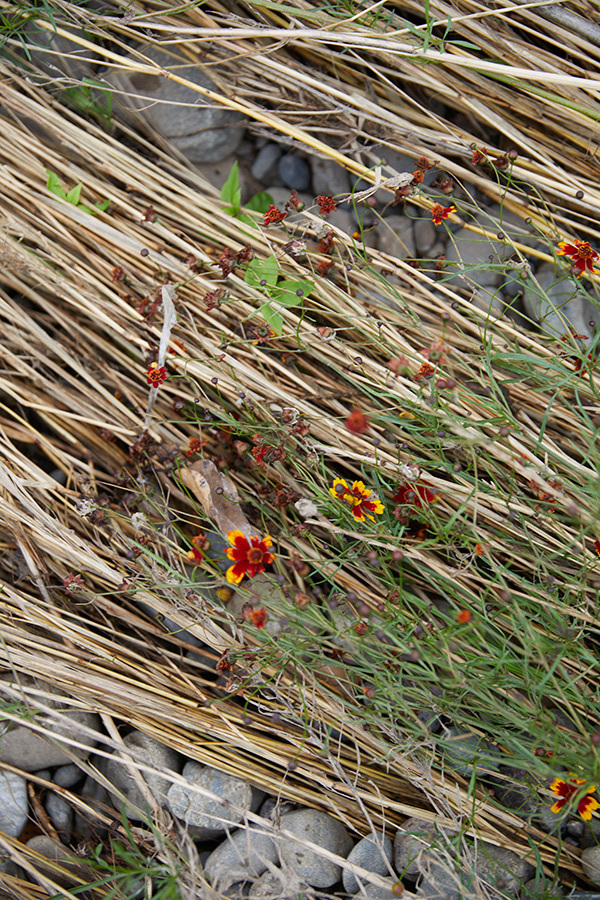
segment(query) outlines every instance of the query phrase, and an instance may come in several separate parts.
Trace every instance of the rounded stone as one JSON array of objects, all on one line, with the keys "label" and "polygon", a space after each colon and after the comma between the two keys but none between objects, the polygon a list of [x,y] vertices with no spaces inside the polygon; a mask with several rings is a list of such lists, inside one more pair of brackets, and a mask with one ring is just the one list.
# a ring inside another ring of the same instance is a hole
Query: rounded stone
[{"label": "rounded stone", "polygon": [[484,237],[473,238],[473,233],[466,229],[460,229],[453,236],[446,249],[447,267],[444,271],[444,282],[469,289],[483,288],[487,290],[496,290],[501,282],[501,272],[492,268],[502,262],[500,254],[503,249],[502,242],[492,241]]},{"label": "rounded stone", "polygon": [[28,805],[26,780],[21,776],[10,772],[0,771],[0,831],[10,837],[19,837],[27,821]]},{"label": "rounded stone", "polygon": [[[88,750],[68,745],[60,741],[61,737],[71,738],[89,746],[97,744],[83,729],[99,730],[99,719],[97,714],[73,708],[65,699],[66,695],[55,689],[52,685],[22,673],[14,681],[12,673],[0,676],[0,688],[3,681],[15,688],[31,688],[43,695],[40,700],[41,704],[61,714],[59,720],[40,712],[31,717],[32,723],[45,729],[47,736],[33,731],[24,724],[12,725],[0,735],[0,761],[29,772],[35,772],[48,767],[70,763],[73,756],[87,757]],[[28,692],[25,696],[28,708],[35,712],[35,697]]]},{"label": "rounded stone", "polygon": [[104,74],[104,80],[117,89],[113,96],[114,106],[122,117],[135,127],[143,127],[151,137],[157,133],[173,143],[177,150],[193,163],[216,163],[235,152],[245,134],[240,114],[188,87],[159,74],[160,70],[173,72],[193,84],[217,94],[222,93],[216,83],[197,62],[185,61],[179,56],[152,45],[137,45],[133,50],[139,50],[145,59],[157,65],[157,74],[111,70]]},{"label": "rounded stone", "polygon": [[416,878],[420,871],[419,856],[425,850],[436,840],[436,829],[434,824],[415,817],[410,817],[396,834],[394,841],[393,856],[395,869],[401,877],[406,876]]},{"label": "rounded stone", "polygon": [[259,828],[242,828],[228,836],[208,857],[204,868],[212,887],[224,892],[234,883],[256,879],[266,871],[269,864],[276,864],[278,859],[277,847],[273,839]]},{"label": "rounded stone", "polygon": [[416,250],[419,258],[427,258],[437,242],[438,235],[433,222],[429,219],[419,217],[413,223],[414,238]]},{"label": "rounded stone", "polygon": [[[182,774],[187,781],[187,785],[173,784],[168,792],[168,806],[174,816],[184,822],[193,837],[204,839],[217,837],[233,826],[240,823],[253,804],[253,788],[245,781],[194,761],[188,761],[184,766]],[[216,795],[218,799],[207,796],[201,791],[206,791]]]},{"label": "rounded stone", "polygon": [[52,779],[56,785],[64,788],[68,788],[72,787],[82,779],[83,773],[81,769],[75,764],[69,764],[60,767],[56,770]]},{"label": "rounded stone", "polygon": [[[389,837],[378,834],[376,838],[371,835],[362,838],[352,849],[348,855],[348,861],[378,875],[386,876],[390,875],[390,866],[392,858],[392,842]],[[359,884],[354,874],[349,869],[344,869],[342,876],[344,888],[348,893],[353,894],[359,892]]]},{"label": "rounded stone", "polygon": [[296,153],[292,152],[286,154],[280,158],[277,169],[279,177],[282,181],[284,185],[297,191],[305,191],[311,186],[311,172],[310,167],[304,158]]},{"label": "rounded stone", "polygon": [[271,866],[269,871],[265,871],[250,887],[248,893],[249,900],[289,900],[295,900],[299,896],[311,898],[315,895],[307,889],[306,884],[300,881],[295,874],[288,869],[284,871]]},{"label": "rounded stone", "polygon": [[308,841],[341,857],[346,857],[352,846],[352,840],[342,823],[325,813],[312,809],[302,809],[287,814],[281,818],[281,829],[291,833],[301,840],[297,841],[284,837],[279,844],[279,849],[283,862],[290,866],[297,876],[316,888],[328,888],[340,880],[342,870],[341,866],[323,857],[317,852],[302,845],[302,841]]},{"label": "rounded stone", "polygon": [[310,157],[310,165],[312,173],[312,188],[315,196],[322,195],[326,196],[339,197],[350,193],[350,177],[348,171],[333,160],[320,157],[314,155]]},{"label": "rounded stone", "polygon": [[73,821],[73,809],[69,803],[61,796],[53,792],[48,794],[45,803],[45,808],[61,838],[66,839],[70,838]]},{"label": "rounded stone", "polygon": [[28,840],[26,846],[31,850],[48,860],[59,865],[64,870],[64,874],[57,873],[55,867],[47,866],[36,862],[36,867],[42,875],[52,879],[58,884],[64,887],[73,886],[74,878],[83,878],[92,874],[76,861],[72,857],[68,850],[59,842],[54,840],[43,833]]},{"label": "rounded stone", "polygon": [[517,896],[524,882],[531,878],[535,871],[535,867],[509,849],[500,847],[486,842],[481,842],[477,847],[476,870],[478,877],[489,884],[504,896]]},{"label": "rounded stone", "polygon": [[575,286],[572,278],[550,263],[544,263],[537,270],[535,278],[526,280],[522,301],[525,311],[543,332],[553,337],[564,335],[571,328],[578,334],[591,338],[595,333],[589,322],[599,320],[599,313],[590,296],[584,291]]},{"label": "rounded stone", "polygon": [[596,886],[600,886],[600,846],[585,848],[581,855],[581,862],[585,876]]},{"label": "rounded stone", "polygon": [[413,224],[412,220],[406,216],[390,215],[379,223],[377,231],[377,245],[379,250],[396,259],[402,259],[416,256],[416,251]]},{"label": "rounded stone", "polygon": [[256,156],[251,168],[251,175],[258,181],[264,184],[270,184],[277,176],[277,166],[282,153],[280,146],[274,143],[266,143],[259,151]]},{"label": "rounded stone", "polygon": [[[106,762],[103,767],[106,778],[126,799],[126,815],[131,819],[138,821],[147,819],[147,802],[129,771],[125,759],[129,759],[128,755],[121,756],[117,751]],[[175,751],[150,736],[136,730],[126,736],[123,740],[125,747],[133,751],[131,759],[134,768],[137,763],[160,770],[169,770],[175,773],[179,771],[179,756]],[[159,773],[153,773],[140,769],[139,774],[146,783],[152,795],[160,806],[165,806],[167,793],[173,779]],[[123,803],[121,797],[111,793],[111,801],[115,807],[120,810]]]}]

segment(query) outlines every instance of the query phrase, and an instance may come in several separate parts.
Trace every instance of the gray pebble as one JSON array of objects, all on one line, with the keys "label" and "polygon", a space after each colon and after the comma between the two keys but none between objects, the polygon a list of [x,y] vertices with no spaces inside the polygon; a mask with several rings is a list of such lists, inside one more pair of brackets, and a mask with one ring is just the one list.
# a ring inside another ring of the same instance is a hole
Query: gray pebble
[{"label": "gray pebble", "polygon": [[[251,810],[253,805],[253,792],[251,786],[245,781],[208,766],[204,766],[194,761],[188,761],[184,766],[182,774],[187,781],[187,785],[173,784],[168,792],[168,805],[173,815],[185,823],[191,835],[197,838],[208,839],[222,835],[227,829],[243,820],[245,813]],[[200,792],[197,788],[208,791],[218,796],[220,800],[213,799]]]},{"label": "gray pebble", "polygon": [[[76,79],[80,81],[84,78],[92,76],[94,63],[89,60],[94,58],[95,54],[67,37],[50,30],[39,28],[34,22],[29,21],[25,29],[27,42],[27,49],[31,64],[37,72],[44,72],[52,78],[55,85],[59,86],[61,78],[65,83],[65,87],[71,86],[67,79]],[[79,37],[84,37],[83,30],[75,28],[73,33]]]},{"label": "gray pebble", "polygon": [[50,782],[54,780],[52,775],[49,769],[44,768],[34,772],[34,775],[41,780]]},{"label": "gray pebble", "polygon": [[379,250],[396,259],[403,259],[416,256],[413,222],[408,216],[391,215],[379,223],[377,230],[377,245]]},{"label": "gray pebble", "polygon": [[[352,840],[342,823],[325,813],[314,809],[301,809],[283,816],[281,820],[281,829],[290,832],[301,839],[307,840],[344,858],[352,848]],[[329,888],[341,878],[341,866],[324,858],[314,851],[303,847],[301,843],[285,838],[279,843],[279,850],[283,861],[303,880],[314,887]]]},{"label": "gray pebble", "polygon": [[310,165],[312,172],[312,189],[315,196],[322,195],[337,198],[350,193],[350,177],[348,171],[333,160],[311,155],[310,160]]},{"label": "gray pebble", "polygon": [[76,877],[83,878],[92,873],[87,872],[82,865],[72,860],[71,853],[60,843],[47,836],[42,834],[28,840],[26,846],[31,850],[50,861],[59,864],[64,871],[64,875],[57,873],[54,867],[36,863],[36,867],[42,875],[52,879],[58,884],[64,887],[72,886]]},{"label": "gray pebble", "polygon": [[84,776],[81,770],[76,764],[70,764],[60,767],[56,770],[52,779],[56,785],[65,788],[69,788],[75,785]]},{"label": "gray pebble", "polygon": [[453,862],[446,853],[442,854],[432,849],[423,852],[420,861],[422,877],[417,890],[417,896],[426,900],[459,900],[463,880],[461,874]]},{"label": "gray pebble", "polygon": [[286,186],[299,192],[305,191],[310,187],[311,181],[311,174],[310,167],[304,158],[293,152],[287,153],[281,157],[278,163],[278,175]]},{"label": "gray pebble", "polygon": [[[242,119],[238,113],[205,98],[199,93],[158,74],[132,73],[112,69],[105,72],[104,79],[118,89],[113,96],[114,107],[127,122],[145,130],[151,137],[157,133],[169,141],[190,161],[196,163],[216,163],[235,152],[245,134]],[[171,71],[194,84],[218,93],[219,89],[206,70],[196,62],[182,61],[181,57],[152,45],[139,45],[134,48],[162,69]]]},{"label": "gray pebble", "polygon": [[461,229],[454,233],[453,237],[448,243],[446,250],[447,267],[444,271],[444,282],[472,289],[478,287],[493,291],[497,289],[502,279],[501,273],[491,268],[502,261],[502,251],[504,246],[501,242],[488,240],[466,229]]},{"label": "gray pebble", "polygon": [[[146,818],[147,802],[137,785],[124,760],[130,757],[116,753],[106,761],[103,767],[104,774],[108,780],[127,800],[126,811],[128,818],[139,821]],[[161,770],[179,771],[179,756],[175,751],[150,736],[136,730],[126,736],[123,740],[125,747],[134,751],[132,758],[133,766],[139,763]],[[145,782],[159,805],[165,806],[167,792],[173,781],[165,775],[140,770],[140,775]],[[119,796],[111,794],[111,800],[116,809],[121,809],[123,801]],[[133,806],[140,808],[138,812]]]},{"label": "gray pebble", "polygon": [[481,841],[477,847],[476,870],[478,877],[490,884],[504,896],[517,897],[523,883],[532,877],[535,871],[534,867],[511,850]]},{"label": "gray pebble", "polygon": [[249,900],[296,900],[300,895],[308,900],[316,895],[287,868],[285,872],[280,869],[274,870],[272,866],[269,871],[264,872],[252,885],[248,893]]},{"label": "gray pebble", "polygon": [[[392,856],[392,842],[389,837],[378,834],[376,841],[373,836],[365,836],[354,846],[348,855],[348,861],[376,874],[384,876],[389,875]],[[350,870],[344,869],[342,876],[344,888],[347,892],[353,894],[358,892],[359,886],[357,879]]]},{"label": "gray pebble", "polygon": [[288,813],[293,811],[298,807],[294,801],[284,800],[274,796],[267,796],[260,808],[259,813],[262,818],[275,820]]},{"label": "gray pebble", "polygon": [[589,847],[583,850],[581,856],[581,862],[585,876],[596,886],[600,886],[600,845],[593,847]]},{"label": "gray pebble", "polygon": [[197,163],[195,167],[214,188],[220,192],[223,186],[227,180],[236,161],[238,162],[238,184],[241,194],[241,203],[243,204],[249,199],[251,192],[246,165],[239,161],[238,156],[233,154],[217,162]]},{"label": "gray pebble", "polygon": [[256,879],[266,871],[269,864],[278,863],[278,853],[276,845],[272,838],[259,827],[239,829],[225,839],[210,855],[205,865],[205,871],[212,886],[221,891],[226,891],[233,883]]},{"label": "gray pebble", "polygon": [[[112,815],[113,808],[106,790],[98,781],[91,776],[87,776],[80,789],[81,797],[90,808],[106,815]],[[77,840],[84,840],[91,837],[96,840],[101,839],[105,832],[104,828],[100,826],[97,819],[90,814],[84,815],[76,810],[73,830]],[[103,759],[94,757],[91,762],[98,768],[102,768]]]},{"label": "gray pebble", "polygon": [[396,834],[394,841],[394,867],[400,877],[408,876],[416,878],[420,871],[419,856],[436,841],[438,834],[435,824],[415,817],[411,817],[405,821]]},{"label": "gray pebble", "polygon": [[280,146],[274,143],[266,143],[259,151],[255,159],[251,169],[252,176],[258,181],[264,184],[272,183],[277,178],[277,166],[282,153]]},{"label": "gray pebble", "polygon": [[550,336],[555,337],[565,334],[571,326],[576,333],[592,337],[595,329],[588,325],[590,321],[598,322],[600,315],[589,294],[584,290],[576,288],[571,277],[564,274],[563,269],[546,262],[537,269],[536,276],[539,288],[531,278],[526,281],[523,297],[523,305],[527,314],[534,322],[538,322],[542,331]]},{"label": "gray pebble", "polygon": [[[14,681],[12,673],[0,676],[0,688],[3,681],[16,688],[20,685],[50,694],[40,701],[45,706],[61,712],[60,723],[41,712],[33,717],[35,724],[48,730],[47,737],[32,731],[25,725],[13,725],[0,736],[0,760],[30,773],[52,766],[70,763],[72,756],[88,756],[85,750],[63,744],[58,739],[63,736],[77,740],[92,747],[96,742],[78,728],[79,725],[96,731],[99,727],[99,717],[94,713],[74,709],[64,701],[65,695],[47,683],[20,673],[18,681]],[[35,709],[35,698],[27,695],[27,704],[31,709]]]},{"label": "gray pebble", "polygon": [[48,794],[45,801],[45,808],[53,823],[56,830],[63,839],[67,839],[70,837],[73,821],[73,810],[70,804],[61,796],[53,792]]},{"label": "gray pebble", "polygon": [[580,846],[584,849],[588,847],[596,846],[600,844],[600,819],[596,818],[593,818],[589,821],[584,823],[584,827],[583,834],[581,838]]},{"label": "gray pebble", "polygon": [[23,776],[0,770],[0,831],[11,837],[19,837],[26,823],[28,810],[27,784]]},{"label": "gray pebble", "polygon": [[431,252],[437,243],[438,234],[434,225],[431,219],[421,218],[420,217],[413,220],[413,228],[416,251],[419,258],[431,258],[432,254]]},{"label": "gray pebble", "polygon": [[[548,898],[559,900],[566,896],[566,892],[562,885],[549,881],[545,876],[537,878],[533,878],[525,883],[522,893],[523,900],[548,900]],[[600,900],[600,894],[589,895],[590,898],[596,898],[596,900]],[[571,894],[569,898],[575,898],[580,895],[576,892],[575,894]]]}]

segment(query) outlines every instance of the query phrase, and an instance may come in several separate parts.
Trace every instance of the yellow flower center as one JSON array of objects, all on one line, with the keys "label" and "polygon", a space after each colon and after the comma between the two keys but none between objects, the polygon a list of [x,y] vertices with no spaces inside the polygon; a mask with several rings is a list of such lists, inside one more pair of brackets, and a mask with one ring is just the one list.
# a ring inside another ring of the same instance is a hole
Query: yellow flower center
[{"label": "yellow flower center", "polygon": [[583,242],[577,246],[577,254],[580,258],[585,259],[594,258],[595,252],[589,243],[590,242]]}]

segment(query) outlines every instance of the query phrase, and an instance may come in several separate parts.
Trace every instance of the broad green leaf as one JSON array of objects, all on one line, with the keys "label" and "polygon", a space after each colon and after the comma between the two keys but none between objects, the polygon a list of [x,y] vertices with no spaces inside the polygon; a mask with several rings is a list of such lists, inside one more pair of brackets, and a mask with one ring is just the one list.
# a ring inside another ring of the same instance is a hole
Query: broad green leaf
[{"label": "broad green leaf", "polygon": [[226,181],[221,190],[220,195],[222,202],[230,204],[236,212],[239,211],[241,204],[241,190],[239,187],[238,163],[236,161],[232,167],[231,171]]},{"label": "broad green leaf", "polygon": [[273,202],[272,196],[265,192],[259,192],[252,196],[244,206],[248,209],[260,213],[265,213]]},{"label": "broad green leaf", "polygon": [[240,221],[250,226],[255,230],[258,230],[259,226],[251,217],[244,213],[240,213],[237,217]]},{"label": "broad green leaf", "polygon": [[81,182],[67,193],[65,199],[70,203],[76,206],[79,204],[80,200],[81,191],[83,186]]},{"label": "broad green leaf", "polygon": [[58,176],[50,170],[46,169],[46,172],[48,176],[48,180],[46,186],[49,191],[62,199],[66,199],[67,195],[65,190],[61,185]]},{"label": "broad green leaf", "polygon": [[[275,256],[272,255],[265,260],[256,258],[250,261],[247,268],[245,278],[246,283],[254,287],[258,287],[268,291],[276,286],[278,275],[278,265]],[[265,281],[266,285],[261,285],[261,281]]]},{"label": "broad green leaf", "polygon": [[[310,281],[302,280],[284,280],[278,284],[273,292],[274,299],[286,306],[293,307],[301,304],[309,295],[314,285]],[[301,290],[301,294],[297,293]]]},{"label": "broad green leaf", "polygon": [[258,311],[268,326],[278,333],[282,332],[284,321],[282,315],[272,308],[271,304],[265,304],[260,307]]}]

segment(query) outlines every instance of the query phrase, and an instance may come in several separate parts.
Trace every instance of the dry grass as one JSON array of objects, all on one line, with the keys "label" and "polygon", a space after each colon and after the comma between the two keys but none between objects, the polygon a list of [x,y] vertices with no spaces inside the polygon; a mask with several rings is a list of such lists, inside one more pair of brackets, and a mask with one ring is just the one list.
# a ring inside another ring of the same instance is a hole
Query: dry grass
[{"label": "dry grass", "polygon": [[[35,674],[70,694],[76,706],[101,712],[107,728],[124,721],[200,761],[252,780],[259,787],[331,812],[361,834],[416,814],[447,824],[468,821],[468,832],[526,855],[535,839],[545,864],[581,876],[578,852],[493,804],[485,792],[442,765],[430,735],[399,742],[399,729],[365,731],[342,671],[327,661],[298,670],[269,657],[252,674],[266,686],[260,703],[249,695],[250,725],[240,698],[215,682],[214,664],[225,648],[262,643],[211,596],[195,589],[178,539],[196,533],[202,510],[180,477],[190,437],[203,436],[208,459],[222,453],[217,425],[232,428],[238,410],[247,433],[276,434],[278,407],[293,407],[311,428],[297,465],[276,464],[273,480],[301,493],[320,483],[325,497],[328,471],[392,481],[398,465],[418,461],[442,496],[435,514],[445,526],[460,514],[491,560],[511,561],[497,580],[434,541],[405,540],[406,568],[416,595],[435,585],[453,585],[464,606],[476,607],[482,594],[509,591],[514,605],[533,603],[531,583],[518,580],[537,557],[542,573],[561,574],[562,599],[538,582],[534,604],[557,619],[568,609],[571,629],[593,631],[597,617],[597,561],[592,545],[598,518],[593,419],[598,413],[596,376],[580,379],[571,361],[558,359],[555,345],[505,318],[493,321],[427,272],[369,249],[363,250],[338,233],[338,283],[316,276],[306,316],[286,309],[284,333],[270,349],[252,343],[250,316],[260,295],[235,274],[228,279],[232,302],[208,312],[202,298],[222,282],[215,261],[224,250],[249,244],[260,259],[275,251],[283,272],[305,275],[305,268],[282,254],[287,237],[280,229],[249,231],[224,211],[215,190],[164,147],[155,149],[120,125],[111,133],[74,113],[62,100],[4,64],[0,141],[0,311],[3,329],[0,418],[2,575],[0,660],[14,672]],[[153,71],[125,54],[118,40],[145,38],[147,28],[189,60],[199,61],[236,92],[214,99],[246,114],[256,130],[328,156],[375,184],[373,168],[389,148],[430,157],[471,194],[476,189],[536,227],[541,239],[533,246],[513,236],[513,252],[553,260],[551,240],[568,235],[599,238],[594,216],[600,199],[597,162],[591,150],[598,136],[598,47],[544,20],[534,8],[431,3],[429,16],[442,23],[452,14],[452,39],[473,42],[481,51],[434,40],[422,51],[424,27],[399,27],[399,19],[420,17],[420,5],[398,4],[396,20],[346,21],[298,1],[277,9],[254,1],[230,9],[218,3],[172,13],[158,4],[109,21],[88,11],[57,3],[57,31],[88,52],[92,47],[69,23],[83,20],[91,34],[110,34],[114,42],[92,48],[108,65]],[[326,570],[338,591],[354,591],[376,616],[383,580],[354,562],[335,566],[344,540],[365,536],[329,516],[314,523],[319,541],[281,529],[277,550],[281,561],[295,553]],[[144,372],[160,340],[162,318],[148,324],[135,307],[165,279],[176,287],[177,322],[169,380],[161,387],[147,434],[151,444],[130,452],[143,433],[148,396]],[[452,349],[451,374],[458,388],[433,407],[414,377],[427,349],[441,340]],[[495,152],[518,148],[510,184],[470,166],[472,142]],[[482,471],[477,482],[439,459],[439,443],[411,427],[416,422],[445,432],[463,464],[483,453]],[[47,168],[69,186],[81,182],[84,203],[111,200],[109,211],[92,216],[46,191]],[[142,604],[208,643],[205,663],[182,655],[187,643],[147,615]],[[584,732],[598,725],[598,713],[552,683],[547,697],[575,716],[587,714]],[[583,697],[591,697],[597,675],[587,660],[568,654],[563,661]],[[130,519],[135,510],[145,511],[156,525],[139,560],[126,555],[140,543]],[[341,427],[353,405],[370,414],[374,428],[365,438]],[[107,516],[94,522],[77,514],[79,500],[108,496]],[[193,409],[196,396],[214,419],[206,426],[172,411],[174,399]],[[241,467],[230,473],[245,499],[255,490],[256,470]],[[0,875],[9,896],[37,897],[45,894],[11,876]],[[549,492],[564,516],[535,511],[535,492]],[[84,591],[66,595],[61,584],[71,571],[84,575]],[[458,672],[465,661],[465,644],[458,636],[447,657]],[[508,639],[517,640],[514,617],[505,612],[494,623]],[[502,225],[466,220],[472,232],[493,238]],[[380,531],[368,544],[391,552],[398,538]],[[313,209],[300,226],[309,240],[321,223]],[[345,738],[324,751],[322,735],[331,726]],[[173,852],[146,829],[144,835],[167,860]],[[510,405],[502,404],[498,383],[510,381]],[[284,590],[280,603],[294,616],[293,592]],[[402,357],[407,369],[392,376],[388,361]],[[315,325],[335,330],[335,339],[323,342]],[[189,254],[201,263],[197,274],[187,266]],[[305,587],[300,575],[290,574],[289,584]],[[142,221],[151,204],[157,222]],[[59,469],[63,484],[47,473]],[[106,753],[115,740],[102,737]]]}]

